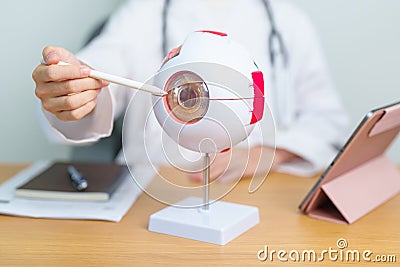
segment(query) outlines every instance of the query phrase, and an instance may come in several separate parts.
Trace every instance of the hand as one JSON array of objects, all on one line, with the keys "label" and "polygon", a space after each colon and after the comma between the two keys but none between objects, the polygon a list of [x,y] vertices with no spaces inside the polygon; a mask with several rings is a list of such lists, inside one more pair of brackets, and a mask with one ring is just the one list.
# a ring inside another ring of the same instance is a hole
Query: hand
[{"label": "hand", "polygon": [[[43,108],[53,114],[59,119],[63,121],[72,121],[81,119],[93,111],[97,102],[97,97],[103,87],[107,86],[108,82],[95,79],[88,77],[90,70],[89,66],[82,65],[80,61],[71,52],[59,47],[51,47],[49,46],[44,48],[42,53],[44,62],[36,67],[32,74],[32,77],[36,85],[35,94],[41,101]],[[56,65],[61,61],[71,64],[72,65]]]},{"label": "hand", "polygon": [[[276,149],[274,155],[274,151],[272,148],[265,146],[251,147],[250,150],[241,148],[233,148],[231,152],[230,151],[216,154],[210,169],[210,181],[219,178],[221,182],[236,181],[240,178],[245,177],[251,177],[255,175],[259,176],[262,175],[267,175],[270,170],[274,170],[279,164],[289,161],[297,157],[295,154],[282,149]],[[202,172],[190,173],[189,178],[195,181],[202,181],[203,179]]]}]

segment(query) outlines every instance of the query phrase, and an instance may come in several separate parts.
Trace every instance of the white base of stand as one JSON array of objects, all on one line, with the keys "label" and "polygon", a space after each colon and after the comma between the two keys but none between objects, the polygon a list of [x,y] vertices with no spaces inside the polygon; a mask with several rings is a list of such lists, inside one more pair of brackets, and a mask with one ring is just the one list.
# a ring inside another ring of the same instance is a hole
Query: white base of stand
[{"label": "white base of stand", "polygon": [[[199,208],[179,208],[171,206],[157,212],[151,215],[148,229],[151,231],[176,236],[212,243],[220,245],[224,245],[254,226],[259,223],[259,215],[258,208],[254,207],[219,201],[210,204],[208,212]],[[190,197],[176,204],[183,205],[190,205],[190,203],[202,203],[198,198]]]}]

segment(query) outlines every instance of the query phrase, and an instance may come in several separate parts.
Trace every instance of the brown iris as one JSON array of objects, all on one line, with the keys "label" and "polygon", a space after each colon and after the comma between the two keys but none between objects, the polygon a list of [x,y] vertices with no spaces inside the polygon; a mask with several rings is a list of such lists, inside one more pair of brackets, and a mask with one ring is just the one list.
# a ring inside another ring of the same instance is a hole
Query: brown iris
[{"label": "brown iris", "polygon": [[174,118],[181,122],[188,123],[194,123],[202,119],[208,110],[209,104],[209,92],[206,84],[200,76],[190,71],[180,71],[171,76],[171,77],[166,84],[165,89],[168,93],[166,98],[166,102],[168,109],[172,114]]}]

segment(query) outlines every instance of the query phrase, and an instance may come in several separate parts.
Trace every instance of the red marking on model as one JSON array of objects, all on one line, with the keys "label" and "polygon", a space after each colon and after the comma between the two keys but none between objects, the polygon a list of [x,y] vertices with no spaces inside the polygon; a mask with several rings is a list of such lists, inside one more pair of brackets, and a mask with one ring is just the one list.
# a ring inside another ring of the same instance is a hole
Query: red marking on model
[{"label": "red marking on model", "polygon": [[200,30],[196,32],[198,32],[209,33],[221,36],[229,36],[225,33],[216,31],[206,30]]},{"label": "red marking on model", "polygon": [[252,73],[252,74],[254,93],[253,109],[252,114],[252,118],[250,124],[253,124],[261,120],[263,116],[264,110],[264,84],[263,73],[260,71],[256,71]]}]

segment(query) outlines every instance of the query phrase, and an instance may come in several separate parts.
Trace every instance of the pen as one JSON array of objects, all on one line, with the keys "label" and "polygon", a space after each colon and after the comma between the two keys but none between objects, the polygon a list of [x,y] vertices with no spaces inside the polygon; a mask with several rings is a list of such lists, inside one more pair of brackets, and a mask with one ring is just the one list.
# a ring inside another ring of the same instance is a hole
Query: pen
[{"label": "pen", "polygon": [[[132,88],[139,90],[145,91],[158,96],[163,96],[167,94],[165,91],[153,85],[143,83],[129,79],[128,79],[114,75],[94,70],[91,70],[89,76],[93,78],[100,79],[113,83]],[[68,63],[60,61],[57,65],[69,65]]]},{"label": "pen", "polygon": [[69,165],[68,168],[67,167],[71,182],[74,188],[78,191],[83,191],[88,188],[88,183],[86,179],[80,174],[76,168],[71,165]]}]

